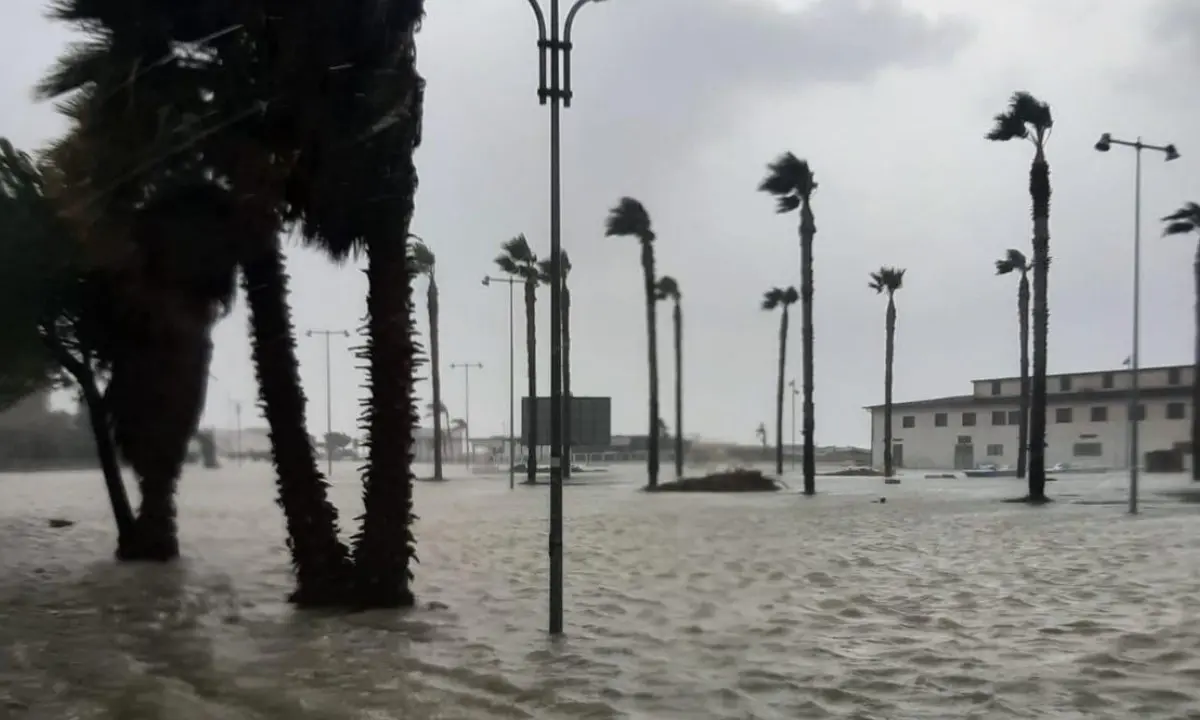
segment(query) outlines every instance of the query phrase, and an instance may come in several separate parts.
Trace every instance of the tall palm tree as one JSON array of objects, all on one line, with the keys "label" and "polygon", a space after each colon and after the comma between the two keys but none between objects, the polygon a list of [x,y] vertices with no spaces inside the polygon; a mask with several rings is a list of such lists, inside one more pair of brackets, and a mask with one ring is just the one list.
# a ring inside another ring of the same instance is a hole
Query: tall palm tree
[{"label": "tall palm tree", "polygon": [[466,421],[461,418],[455,418],[450,421],[449,426],[451,438],[458,437],[452,443],[454,449],[452,454],[457,454],[465,461],[468,453],[470,452],[469,435],[469,428]]},{"label": "tall palm tree", "polygon": [[[562,275],[561,289],[562,335],[561,341],[562,355],[562,395],[564,407],[561,417],[562,421],[563,463],[561,470],[563,478],[571,477],[571,441],[572,437],[571,408],[571,382],[570,368],[571,348],[570,315],[571,299],[568,281],[572,266],[568,255],[565,250],[560,250],[560,268]],[[546,258],[538,262],[539,282],[549,285],[552,280],[552,259]]]},{"label": "tall palm tree", "polygon": [[1048,326],[1048,278],[1050,262],[1049,243],[1049,220],[1051,192],[1050,171],[1044,150],[1054,126],[1050,106],[1027,92],[1017,92],[1012,95],[1005,111],[995,116],[993,127],[986,137],[991,141],[1005,142],[1016,139],[1028,140],[1034,146],[1034,157],[1030,167],[1029,182],[1033,221],[1032,286],[1033,364],[1031,384],[1028,481],[1030,502],[1045,502],[1045,451],[1046,441]]},{"label": "tall palm tree", "polygon": [[783,424],[787,342],[789,325],[789,308],[800,299],[795,287],[790,286],[786,288],[772,288],[763,295],[762,309],[769,311],[780,309],[779,348],[776,410],[776,474],[783,475]]},{"label": "tall palm tree", "polygon": [[800,209],[801,282],[800,293],[802,318],[803,460],[804,494],[815,495],[815,464],[814,353],[813,306],[814,285],[813,278],[813,242],[816,230],[811,204],[812,195],[818,187],[808,162],[787,151],[768,166],[768,173],[759,186],[759,190],[777,197],[777,212],[785,213]]},{"label": "tall palm tree", "polygon": [[504,243],[501,254],[494,260],[501,272],[523,279],[526,322],[526,340],[529,407],[527,437],[526,484],[536,484],[538,439],[536,353],[536,291],[539,281],[538,259],[531,249],[524,235],[520,234]]},{"label": "tall palm tree", "polygon": [[[1192,459],[1191,468],[1193,481],[1200,481],[1200,462],[1195,461],[1200,450],[1200,374],[1200,244],[1198,242],[1193,269],[1196,299],[1194,312],[1195,334],[1194,346],[1191,419],[1191,447]],[[1200,204],[1189,202],[1173,213],[1164,217],[1164,235],[1179,235],[1191,233],[1200,233]]]},{"label": "tall palm tree", "polygon": [[434,480],[443,480],[443,459],[442,455],[443,439],[442,413],[446,411],[441,400],[441,391],[439,325],[439,298],[435,275],[435,255],[422,240],[416,240],[410,245],[409,254],[414,273],[425,276],[428,280],[427,289],[427,301],[430,374],[432,401],[428,407],[442,408],[442,412],[431,412],[434,434]]},{"label": "tall palm tree", "polygon": [[1017,477],[1023,479],[1026,475],[1028,443],[1029,397],[1029,315],[1030,291],[1028,275],[1030,266],[1025,255],[1017,249],[1009,249],[1004,258],[995,262],[996,271],[999,276],[1016,272],[1020,274],[1018,289],[1019,342],[1020,362],[1020,415],[1018,433]]},{"label": "tall palm tree", "polygon": [[630,197],[622,197],[606,217],[606,236],[635,237],[640,244],[646,309],[648,349],[649,383],[648,448],[648,486],[655,489],[658,485],[659,463],[659,441],[657,424],[659,420],[659,397],[657,345],[656,292],[655,252],[654,247],[655,235],[648,212],[640,202]]},{"label": "tall palm tree", "polygon": [[675,439],[674,448],[676,477],[682,479],[684,464],[683,429],[682,335],[683,327],[681,305],[681,292],[677,281],[672,276],[661,276],[656,287],[658,300],[672,300],[673,338],[675,370]]},{"label": "tall palm tree", "polygon": [[764,452],[767,448],[768,444],[768,433],[765,424],[760,422],[755,431],[755,436],[761,442]]},{"label": "tall palm tree", "polygon": [[883,267],[878,271],[871,273],[869,287],[880,294],[886,292],[888,299],[886,315],[885,374],[885,387],[883,436],[884,477],[891,477],[893,472],[892,423],[892,407],[894,351],[896,312],[893,294],[903,286],[905,270],[893,267]]}]

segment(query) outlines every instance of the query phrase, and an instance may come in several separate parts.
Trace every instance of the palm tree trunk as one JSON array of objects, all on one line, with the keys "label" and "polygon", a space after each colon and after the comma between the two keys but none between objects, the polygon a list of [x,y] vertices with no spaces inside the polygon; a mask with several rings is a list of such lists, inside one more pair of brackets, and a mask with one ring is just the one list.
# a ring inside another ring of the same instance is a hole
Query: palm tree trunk
[{"label": "palm tree trunk", "polygon": [[570,295],[565,276],[562,285],[562,304],[561,308],[562,316],[562,397],[565,406],[561,414],[562,424],[563,464],[561,470],[562,477],[567,478],[571,477],[572,455],[571,390],[570,377]]},{"label": "palm tree trunk", "polygon": [[536,286],[534,281],[527,279],[524,284],[526,320],[526,339],[529,409],[528,422],[526,484],[535,484],[538,465],[538,431],[536,353]]},{"label": "palm tree trunk", "polygon": [[674,342],[675,376],[675,465],[677,478],[682,478],[684,473],[683,414],[682,348],[682,340],[683,326],[680,300],[676,297],[673,312]]},{"label": "palm tree trunk", "polygon": [[789,308],[784,304],[781,315],[779,334],[779,344],[776,413],[776,442],[775,451],[776,475],[783,475],[783,416],[786,363],[786,357]]},{"label": "palm tree trunk", "polygon": [[813,309],[814,286],[813,275],[813,243],[816,230],[810,205],[806,200],[801,207],[801,263],[802,357],[803,427],[802,431],[803,447],[803,471],[804,493],[811,496],[815,494],[815,418],[814,397],[814,342]]},{"label": "palm tree trunk", "polygon": [[1021,479],[1026,478],[1029,441],[1029,407],[1030,403],[1029,354],[1029,315],[1030,291],[1027,271],[1022,271],[1019,283],[1018,301],[1020,357],[1020,411],[1018,434],[1017,476]]},{"label": "palm tree trunk", "polygon": [[1192,383],[1191,433],[1191,468],[1193,481],[1200,481],[1200,463],[1196,460],[1200,452],[1200,399],[1200,246],[1198,246],[1194,266],[1194,279],[1196,291],[1195,316],[1196,329],[1194,355],[1194,365]]},{"label": "palm tree trunk", "polygon": [[269,426],[280,501],[285,517],[297,588],[289,600],[304,606],[324,606],[343,603],[347,598],[350,564],[347,549],[338,537],[337,512],[327,498],[328,484],[317,469],[314,449],[306,428],[306,402],[299,377],[294,335],[287,298],[287,276],[282,253],[271,226],[268,247],[243,264],[243,286],[250,315],[252,355],[259,387],[259,399]]},{"label": "palm tree trunk", "polygon": [[441,378],[440,373],[440,347],[438,327],[439,323],[439,297],[436,282],[431,273],[429,280],[427,295],[427,303],[429,327],[429,350],[432,399],[434,410],[433,416],[434,432],[434,480],[443,481],[443,458],[444,428],[442,420]]},{"label": "palm tree trunk", "polygon": [[1028,480],[1030,501],[1045,501],[1045,453],[1046,439],[1048,336],[1048,273],[1050,262],[1049,248],[1050,172],[1043,150],[1039,147],[1031,167],[1029,188],[1032,202],[1034,227],[1033,238],[1033,291],[1032,295],[1033,345],[1033,370],[1030,407],[1031,414]]},{"label": "palm tree trunk", "polygon": [[886,312],[885,369],[885,385],[883,429],[884,435],[883,439],[884,477],[891,477],[893,473],[892,422],[893,388],[894,344],[896,319],[896,313],[893,294],[889,291],[888,305]]},{"label": "palm tree trunk", "polygon": [[647,324],[649,379],[649,408],[648,439],[648,486],[655,489],[658,485],[659,463],[659,399],[656,306],[656,282],[654,248],[651,240],[641,239],[641,260],[643,269]]},{"label": "palm tree trunk", "polygon": [[[409,236],[406,231],[373,239],[368,245],[367,337],[365,350],[359,353],[365,360],[371,399],[359,423],[367,429],[368,457],[362,473],[364,514],[353,548],[357,604],[366,608],[409,607],[415,601],[410,585],[410,563],[415,557],[415,541],[412,531],[412,450],[419,414],[415,390],[418,350],[413,319],[412,288],[415,278],[407,259],[407,241],[395,241]],[[431,325],[431,339],[436,332]]]}]

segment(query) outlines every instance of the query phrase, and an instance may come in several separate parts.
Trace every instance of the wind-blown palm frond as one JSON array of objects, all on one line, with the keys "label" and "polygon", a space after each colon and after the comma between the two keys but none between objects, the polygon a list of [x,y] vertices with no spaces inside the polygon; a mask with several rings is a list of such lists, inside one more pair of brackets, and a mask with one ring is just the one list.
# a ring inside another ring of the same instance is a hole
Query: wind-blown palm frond
[{"label": "wind-blown palm frond", "polygon": [[502,254],[495,258],[495,263],[504,273],[526,279],[538,280],[537,256],[533,253],[525,236],[521,234],[503,243],[502,248]]},{"label": "wind-blown palm frond", "polygon": [[434,252],[422,241],[416,240],[408,247],[409,262],[415,274],[430,276],[434,271],[436,262],[436,258]]},{"label": "wind-blown palm frond", "polygon": [[986,136],[988,140],[1004,142],[1015,139],[1030,139],[1041,144],[1054,125],[1050,105],[1037,99],[1031,94],[1025,91],[1017,91],[1011,96],[1006,110],[994,117],[993,127]]},{"label": "wind-blown palm frond", "polygon": [[871,273],[869,287],[879,293],[885,292],[892,293],[901,288],[903,284],[903,279],[906,271],[903,269],[885,266],[878,271]]},{"label": "wind-blown palm frond", "polygon": [[[552,259],[548,257],[537,261],[538,277],[540,282],[547,284],[552,283]],[[572,269],[570,259],[566,251],[560,249],[560,270],[564,281],[568,277]]]},{"label": "wind-blown palm frond", "polygon": [[605,233],[606,237],[621,236],[633,236],[641,240],[653,241],[655,237],[652,227],[651,219],[648,212],[641,202],[631,197],[622,197],[616,206],[610,210],[605,222]]},{"label": "wind-blown palm frond", "polygon": [[807,161],[797,158],[792,152],[786,152],[768,165],[768,173],[758,186],[759,191],[769,193],[777,198],[777,212],[784,213],[792,211],[799,207],[802,201],[807,201],[818,186],[814,179],[814,175]]},{"label": "wind-blown palm frond", "polygon": [[1009,249],[1006,253],[1005,257],[999,260],[995,261],[995,267],[998,275],[1002,275],[1017,271],[1025,271],[1029,269],[1028,261],[1025,255],[1020,251],[1016,249]]},{"label": "wind-blown palm frond", "polygon": [[678,300],[681,296],[680,288],[675,278],[668,276],[661,276],[656,284],[656,299],[660,301],[671,299],[672,300]]},{"label": "wind-blown palm frond", "polygon": [[798,291],[792,286],[785,288],[773,288],[764,293],[762,304],[762,309],[767,310],[773,310],[779,307],[786,307],[798,302],[799,298]]},{"label": "wind-blown palm frond", "polygon": [[1192,232],[1200,232],[1200,204],[1189,202],[1175,212],[1165,216],[1161,219],[1166,225],[1163,231],[1163,236],[1185,234]]}]

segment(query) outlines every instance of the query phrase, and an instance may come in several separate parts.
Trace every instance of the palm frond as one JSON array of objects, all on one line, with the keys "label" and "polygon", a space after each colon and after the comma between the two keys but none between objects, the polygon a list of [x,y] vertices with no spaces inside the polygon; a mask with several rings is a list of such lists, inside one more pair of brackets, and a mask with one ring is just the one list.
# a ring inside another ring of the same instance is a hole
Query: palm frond
[{"label": "palm frond", "polygon": [[621,236],[633,236],[645,241],[653,241],[654,235],[651,225],[651,219],[648,212],[641,202],[631,197],[622,197],[616,206],[611,209],[606,219],[605,226],[605,233],[606,237]]},{"label": "palm frond", "polygon": [[[551,283],[553,275],[552,270],[552,258],[548,257],[542,259],[537,262],[538,281],[547,284]],[[560,250],[560,270],[563,280],[566,280],[569,275],[572,268],[568,254],[564,251]]]},{"label": "palm frond", "polygon": [[1004,142],[1015,139],[1026,139],[1031,137],[1040,142],[1053,126],[1053,118],[1049,104],[1039,100],[1027,91],[1017,91],[1010,96],[1009,103],[1005,111],[995,116],[992,129],[986,136],[988,140]]},{"label": "palm frond", "polygon": [[518,264],[534,264],[537,260],[524,234],[520,234],[502,244],[502,252]]},{"label": "palm frond", "polygon": [[1016,249],[1009,249],[1002,259],[995,261],[995,267],[998,275],[1002,275],[1017,271],[1023,271],[1028,269],[1028,264],[1027,259],[1023,253]]},{"label": "palm frond", "polygon": [[678,283],[675,278],[668,276],[661,276],[657,282],[655,288],[655,294],[656,300],[680,300],[681,294]]},{"label": "palm frond", "polygon": [[795,304],[799,299],[799,294],[794,286],[790,286],[784,290],[782,301],[785,306]]},{"label": "palm frond", "polygon": [[778,287],[774,287],[764,293],[761,305],[763,310],[773,310],[780,306],[783,302],[784,294],[784,290]]},{"label": "palm frond", "polygon": [[495,258],[495,263],[502,272],[509,275],[517,276],[521,275],[522,271],[515,261],[509,255],[500,255]]},{"label": "palm frond", "polygon": [[422,240],[415,240],[409,245],[408,252],[409,261],[414,273],[421,275],[431,276],[434,272],[436,261],[435,255],[429,247]]},{"label": "palm frond", "polygon": [[901,288],[903,284],[904,275],[906,271],[898,268],[885,266],[880,268],[880,270],[870,273],[870,280],[869,287],[879,293],[887,292],[892,293]]},{"label": "palm frond", "polygon": [[1200,204],[1189,202],[1176,211],[1162,218],[1161,221],[1167,224],[1163,232],[1163,236],[1183,234],[1195,231],[1200,232]]}]

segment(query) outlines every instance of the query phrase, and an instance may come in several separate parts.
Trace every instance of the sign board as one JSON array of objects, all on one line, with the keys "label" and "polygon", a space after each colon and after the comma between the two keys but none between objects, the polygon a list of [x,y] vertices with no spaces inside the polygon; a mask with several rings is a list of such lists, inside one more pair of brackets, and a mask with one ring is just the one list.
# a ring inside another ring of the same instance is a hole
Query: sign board
[{"label": "sign board", "polygon": [[[571,436],[570,445],[575,448],[589,447],[594,448],[608,447],[611,441],[611,397],[589,397],[571,396],[570,401],[570,413],[569,428]],[[539,446],[548,446],[550,442],[550,415],[551,403],[549,397],[537,397],[536,402],[536,420],[537,426],[536,441]],[[531,402],[530,397],[523,397],[521,404],[521,436],[523,445],[528,443],[531,422],[530,418]]]}]

